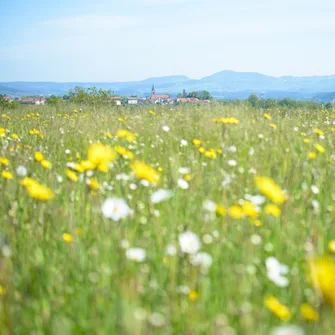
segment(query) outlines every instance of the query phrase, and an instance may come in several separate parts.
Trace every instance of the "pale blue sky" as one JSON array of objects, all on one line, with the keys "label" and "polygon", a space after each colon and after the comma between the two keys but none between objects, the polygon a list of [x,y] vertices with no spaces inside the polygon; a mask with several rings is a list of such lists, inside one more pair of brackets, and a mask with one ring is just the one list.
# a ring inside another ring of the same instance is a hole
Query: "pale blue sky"
[{"label": "pale blue sky", "polygon": [[183,74],[193,78],[200,78],[222,70],[249,71],[278,76],[283,75],[324,75],[335,74],[335,0],[228,0],[100,0],[95,1],[89,0],[11,0],[1,1],[0,18],[0,81],[120,81],[139,80],[154,76]]}]

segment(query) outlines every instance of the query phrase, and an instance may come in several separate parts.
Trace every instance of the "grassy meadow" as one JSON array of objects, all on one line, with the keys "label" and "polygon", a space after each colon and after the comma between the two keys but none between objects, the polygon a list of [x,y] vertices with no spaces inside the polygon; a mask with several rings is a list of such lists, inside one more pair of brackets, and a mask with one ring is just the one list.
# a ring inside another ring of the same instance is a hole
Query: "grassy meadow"
[{"label": "grassy meadow", "polygon": [[335,251],[335,111],[282,109],[256,110],[246,104],[226,106],[215,103],[203,106],[93,107],[68,106],[22,106],[15,110],[2,110],[0,118],[0,219],[0,334],[135,334],[212,334],[217,335],[250,334],[335,334],[335,265],[332,255]]}]

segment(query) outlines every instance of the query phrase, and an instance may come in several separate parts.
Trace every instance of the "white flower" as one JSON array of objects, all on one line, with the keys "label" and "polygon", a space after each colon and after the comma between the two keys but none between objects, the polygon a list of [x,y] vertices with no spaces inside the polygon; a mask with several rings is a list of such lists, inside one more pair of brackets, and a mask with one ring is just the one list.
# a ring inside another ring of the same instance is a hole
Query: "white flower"
[{"label": "white flower", "polygon": [[188,144],[189,143],[185,140],[183,139],[180,141],[180,145],[183,146],[187,146]]},{"label": "white flower", "polygon": [[117,174],[116,176],[116,180],[120,180],[127,181],[130,179],[130,176],[126,175],[128,174],[122,173],[121,174]]},{"label": "white flower", "polygon": [[18,166],[16,170],[16,173],[19,175],[17,176],[23,177],[27,175],[27,169],[23,166]]},{"label": "white flower", "polygon": [[235,160],[228,160],[228,165],[231,166],[236,166],[237,165],[237,161]]},{"label": "white flower", "polygon": [[298,132],[299,130],[299,128],[298,127],[294,127],[294,131]]},{"label": "white flower", "polygon": [[72,152],[68,149],[66,149],[65,151],[65,155],[66,153],[67,155],[71,153]]},{"label": "white flower", "polygon": [[185,174],[189,174],[191,170],[189,169],[191,168],[185,167],[180,167],[178,170],[178,172],[185,175]]},{"label": "white flower", "polygon": [[234,153],[237,151],[236,146],[230,146],[229,148],[228,146],[228,151]]},{"label": "white flower", "polygon": [[205,200],[203,203],[203,208],[208,211],[213,213],[216,212],[217,204],[214,202],[210,200]]},{"label": "white flower", "polygon": [[59,183],[62,183],[63,181],[63,180],[62,176],[58,175],[56,178]]},{"label": "white flower", "polygon": [[186,180],[182,179],[178,179],[177,182],[178,187],[180,187],[180,188],[185,190],[189,188],[189,184]]},{"label": "white flower", "polygon": [[199,266],[203,268],[204,269],[208,269],[212,264],[213,260],[211,255],[205,252],[199,252],[191,258],[191,261],[192,265]]},{"label": "white flower", "polygon": [[184,253],[192,254],[196,254],[200,248],[201,247],[201,243],[198,236],[194,233],[189,231],[186,232],[179,235],[179,242],[181,249]]},{"label": "white flower", "polygon": [[149,322],[150,322],[152,326],[157,327],[162,327],[165,323],[165,319],[163,315],[159,313],[153,313],[149,318]]},{"label": "white flower", "polygon": [[131,260],[138,262],[143,262],[146,258],[146,252],[144,249],[140,248],[131,248],[126,251],[126,257]]},{"label": "white flower", "polygon": [[150,185],[150,182],[148,180],[142,179],[140,182],[142,186],[147,187],[151,186]]},{"label": "white flower", "polygon": [[319,194],[319,188],[315,185],[311,185],[311,189],[314,194]]},{"label": "white flower", "polygon": [[67,167],[68,167],[72,169],[76,168],[75,167],[75,163],[73,162],[68,162],[66,163]]},{"label": "white flower", "polygon": [[262,205],[266,201],[266,197],[259,195],[254,196],[247,194],[244,197],[245,199],[249,201],[256,206]]},{"label": "white flower", "polygon": [[270,334],[273,335],[304,335],[305,333],[303,329],[297,326],[293,325],[286,325],[288,326],[283,326],[274,328],[272,329]]},{"label": "white flower", "polygon": [[159,189],[151,195],[150,199],[152,203],[156,204],[168,199],[172,197],[173,192],[170,190]]},{"label": "white flower", "polygon": [[164,126],[162,127],[163,131],[167,132],[171,131],[170,130],[169,126]]},{"label": "white flower", "polygon": [[225,178],[222,183],[222,188],[224,188],[229,185],[232,181],[232,178],[228,175],[226,175]]},{"label": "white flower", "polygon": [[273,257],[268,257],[265,262],[267,270],[267,274],[268,278],[278,286],[281,287],[286,287],[289,285],[289,281],[285,276],[288,272],[288,268],[287,266],[280,263],[277,259]]},{"label": "white flower", "polygon": [[121,248],[126,249],[128,249],[130,246],[130,244],[128,240],[121,240],[121,244],[120,242]]},{"label": "white flower", "polygon": [[166,250],[166,254],[170,256],[172,256],[176,255],[177,251],[177,248],[174,246],[176,245],[170,244],[168,246],[167,244]]},{"label": "white flower", "polygon": [[109,218],[115,221],[118,221],[132,214],[132,210],[129,207],[124,199],[118,198],[113,198],[107,198],[104,202],[102,206],[102,211],[103,215],[107,218]]}]

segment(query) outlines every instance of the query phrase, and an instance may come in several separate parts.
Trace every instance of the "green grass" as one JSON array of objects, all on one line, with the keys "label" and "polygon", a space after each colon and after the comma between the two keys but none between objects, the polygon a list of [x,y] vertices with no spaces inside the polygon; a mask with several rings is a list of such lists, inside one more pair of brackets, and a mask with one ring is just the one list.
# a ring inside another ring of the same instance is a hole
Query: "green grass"
[{"label": "green grass", "polygon": [[[62,106],[57,110],[49,106],[23,107],[15,111],[3,112],[11,118],[1,117],[1,127],[10,130],[0,141],[0,156],[10,159],[9,167],[0,167],[13,173],[13,180],[0,179],[0,211],[2,244],[10,247],[11,257],[0,256],[0,283],[5,292],[0,297],[0,334],[269,334],[271,328],[288,324],[300,325],[307,334],[334,334],[335,323],[332,310],[320,301],[308,279],[306,258],[312,253],[328,253],[328,242],[335,238],[335,179],[334,144],[335,134],[332,130],[335,112],[284,110],[270,110],[271,121],[263,117],[264,113],[244,106],[228,107],[213,104],[206,106],[156,107],[154,116],[149,113],[150,107],[119,108],[109,107],[84,108],[83,112],[73,113],[74,106]],[[67,160],[78,162],[86,157],[88,145],[99,141],[115,147],[116,143],[130,148],[136,158],[156,168],[162,168],[159,185],[145,187],[133,175],[129,162],[120,157],[108,173],[93,172],[102,187],[92,194],[83,180],[76,182],[67,180],[65,173]],[[258,227],[246,218],[236,220],[228,216],[209,215],[203,208],[203,201],[211,200],[229,209],[247,194],[260,194],[255,185],[255,173],[270,177],[288,194],[288,200],[280,206],[282,215],[275,217],[260,212],[259,220],[263,223]],[[177,238],[183,231],[193,231],[203,240],[201,250],[212,255],[213,263],[207,274],[190,263],[190,257],[181,253]],[[56,197],[45,202],[30,198],[15,171],[20,164],[27,168],[29,175],[54,191]],[[120,223],[104,218],[100,209],[105,199],[112,196],[123,198],[135,213]],[[271,255],[289,267],[289,287],[278,288],[267,276],[265,261]],[[292,317],[289,322],[281,321],[265,307],[263,300],[269,293],[291,309]],[[140,264],[126,258],[126,251],[121,245],[125,239],[131,246],[146,249],[147,259]],[[300,304],[308,302],[320,312],[320,322],[305,322],[299,314]],[[204,140],[203,148],[222,149],[223,153],[212,159],[202,155],[192,143],[193,138]],[[172,198],[154,206],[150,201],[150,195],[158,188],[173,190]],[[130,144],[121,139],[105,137],[104,131],[114,136],[119,129],[127,129],[136,134],[136,142]],[[187,190],[178,188],[177,179],[184,177],[177,171],[181,167],[190,167],[192,179]],[[213,117],[234,117],[240,120],[239,125],[223,125],[212,122]],[[38,150],[54,165],[50,170],[43,168],[33,157]],[[307,156],[318,142],[327,150],[311,161]],[[198,293],[197,300],[179,291],[183,285]],[[178,247],[176,256],[166,256],[165,249],[170,243]],[[45,135],[43,139],[28,132],[35,128]],[[320,140],[314,132],[315,128],[322,129],[325,138]],[[65,243],[62,233],[72,234],[73,242]],[[130,177],[129,181],[119,180],[115,177],[122,172]],[[254,234],[261,238],[260,244],[252,244]],[[319,202],[319,211],[312,208],[313,199]],[[20,140],[10,140],[10,133],[16,133]],[[313,194],[311,185],[319,187],[319,194]],[[231,183],[223,188],[222,183],[229,176]],[[229,166],[228,160],[237,160],[237,166]],[[188,146],[180,147],[181,139],[188,141]],[[169,133],[161,130],[166,124],[170,127]],[[270,128],[269,123],[277,124],[277,129]],[[236,153],[227,149],[236,145]],[[310,138],[310,143],[303,143],[304,138]],[[137,184],[133,191],[129,184]],[[62,176],[63,182],[58,181],[57,176]],[[79,236],[76,227],[81,229]]]}]

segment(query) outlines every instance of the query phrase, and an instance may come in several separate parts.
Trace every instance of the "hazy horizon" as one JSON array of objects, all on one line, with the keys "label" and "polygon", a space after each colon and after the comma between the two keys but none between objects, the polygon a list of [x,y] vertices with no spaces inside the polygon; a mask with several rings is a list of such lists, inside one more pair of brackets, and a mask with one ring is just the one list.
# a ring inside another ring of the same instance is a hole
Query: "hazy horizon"
[{"label": "hazy horizon", "polygon": [[138,81],[153,77],[183,75],[193,79],[198,79],[226,69],[241,72],[255,72],[273,76],[315,76],[335,74],[335,65],[333,61],[335,25],[332,15],[335,10],[335,3],[329,0],[322,0],[317,3],[311,0],[279,1],[256,0],[251,4],[246,0],[225,4],[218,0],[212,0],[205,3],[199,0],[132,0],[111,2],[106,0],[94,4],[87,0],[60,0],[56,3],[43,3],[36,1],[13,0],[2,5],[0,16],[0,81],[103,82],[115,82]]}]

